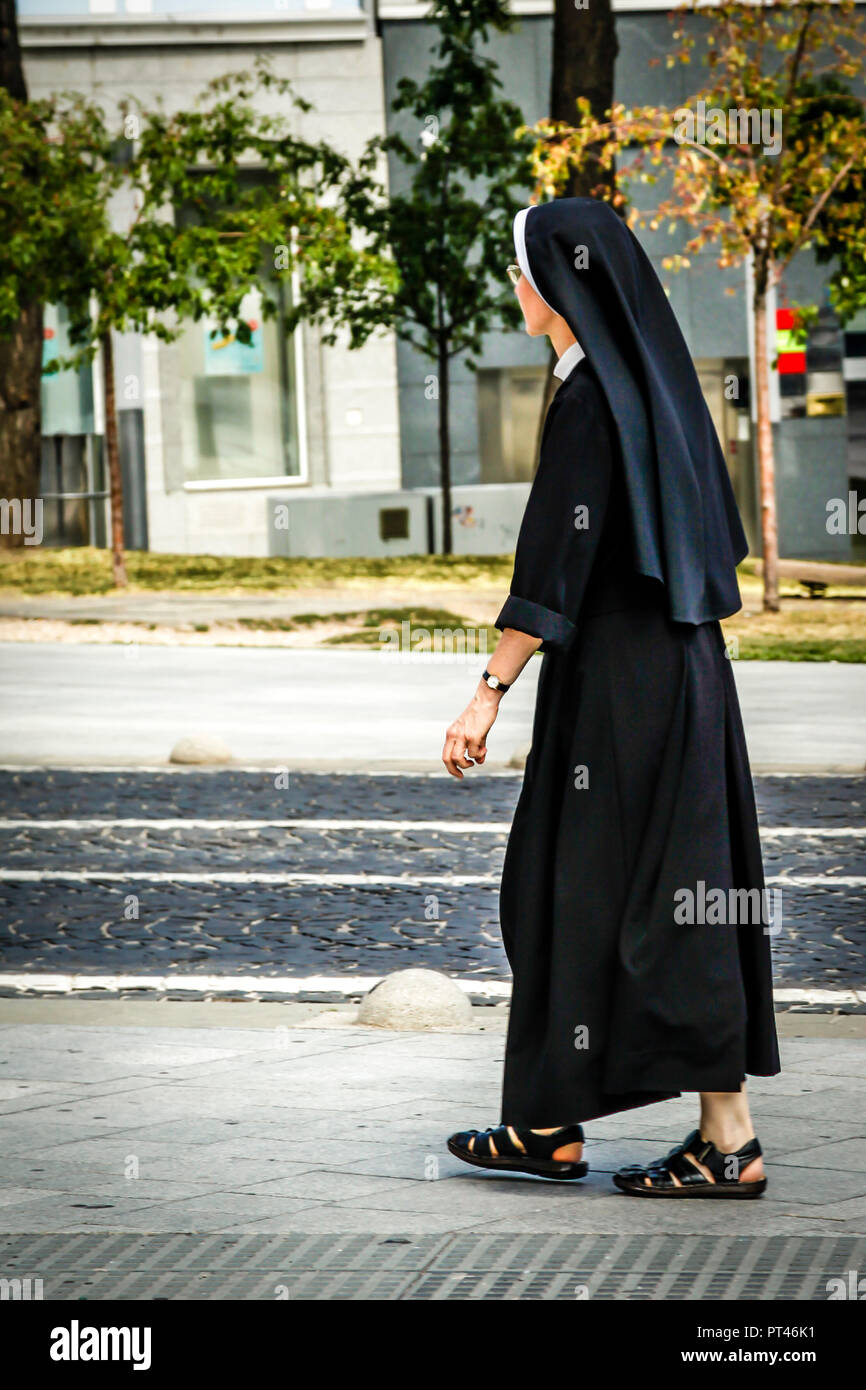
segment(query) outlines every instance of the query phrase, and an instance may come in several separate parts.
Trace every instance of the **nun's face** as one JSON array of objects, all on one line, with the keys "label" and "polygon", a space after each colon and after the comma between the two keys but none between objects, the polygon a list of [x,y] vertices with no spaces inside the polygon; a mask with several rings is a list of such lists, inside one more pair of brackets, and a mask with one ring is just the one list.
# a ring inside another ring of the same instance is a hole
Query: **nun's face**
[{"label": "nun's face", "polygon": [[546,304],[534,290],[525,276],[521,275],[516,285],[515,290],[524,318],[527,333],[531,336],[549,335],[559,316]]}]

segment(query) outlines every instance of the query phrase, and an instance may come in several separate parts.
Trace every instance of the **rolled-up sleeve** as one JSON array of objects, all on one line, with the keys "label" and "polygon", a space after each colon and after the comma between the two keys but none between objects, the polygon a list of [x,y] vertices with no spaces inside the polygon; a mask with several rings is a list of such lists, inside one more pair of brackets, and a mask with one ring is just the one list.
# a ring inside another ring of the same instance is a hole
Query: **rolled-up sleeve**
[{"label": "rolled-up sleeve", "polygon": [[511,592],[494,624],[499,629],[511,628],[543,640],[541,650],[545,650],[552,646],[565,647],[569,645],[576,631],[575,625],[564,615],[539,603],[516,595]]},{"label": "rolled-up sleeve", "polygon": [[564,399],[554,398],[544,435],[539,462],[518,535],[510,592],[494,624],[499,629],[516,629],[541,640],[541,651],[567,648],[575,638],[580,607],[599,544],[610,495],[613,449],[613,425],[593,377],[567,392]]}]

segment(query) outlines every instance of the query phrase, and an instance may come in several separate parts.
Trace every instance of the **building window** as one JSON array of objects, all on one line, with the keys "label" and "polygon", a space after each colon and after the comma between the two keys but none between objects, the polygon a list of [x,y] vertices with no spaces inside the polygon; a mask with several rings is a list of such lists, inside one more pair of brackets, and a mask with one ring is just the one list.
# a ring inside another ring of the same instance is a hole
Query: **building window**
[{"label": "building window", "polygon": [[[302,476],[299,425],[300,374],[297,335],[286,337],[282,310],[276,319],[262,319],[259,291],[251,291],[242,302],[242,316],[252,330],[252,343],[243,345],[231,332],[212,336],[214,325],[208,321],[189,324],[178,342],[178,392],[183,474],[186,484],[241,482]],[[280,295],[285,293],[283,282],[279,282]]]},{"label": "building window", "polygon": [[518,367],[494,369],[479,369],[477,373],[478,389],[479,444],[482,483],[509,483],[530,481],[534,474],[540,420],[547,374],[545,367]]}]

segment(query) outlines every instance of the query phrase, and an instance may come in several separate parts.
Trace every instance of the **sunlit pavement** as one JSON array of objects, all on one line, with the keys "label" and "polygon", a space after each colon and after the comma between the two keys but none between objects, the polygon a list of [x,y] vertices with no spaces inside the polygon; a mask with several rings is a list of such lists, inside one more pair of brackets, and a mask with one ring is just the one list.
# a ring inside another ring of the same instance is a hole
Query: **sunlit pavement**
[{"label": "sunlit pavement", "polygon": [[[189,733],[218,735],[238,762],[345,770],[350,766],[437,768],[447,725],[465,706],[480,675],[480,656],[230,647],[189,648],[0,643],[0,763],[141,765],[165,763],[175,742]],[[738,662],[734,664],[754,770],[863,770],[866,760],[866,665],[839,663]],[[490,765],[504,766],[528,745],[539,660],[535,658],[502,703],[490,739]]]},{"label": "sunlit pavement", "polygon": [[[217,770],[27,768],[27,738],[58,726],[58,706],[26,715],[27,686],[18,667],[19,744],[0,780],[2,963],[0,967],[1,1273],[39,1272],[47,1298],[271,1298],[278,1283],[293,1297],[476,1298],[693,1298],[826,1299],[828,1281],[863,1267],[866,1221],[863,861],[865,778],[855,775],[758,775],[756,784],[768,881],[782,892],[783,923],[773,938],[784,1070],[779,1078],[749,1080],[757,1128],[768,1155],[769,1195],[753,1203],[641,1202],[614,1191],[612,1170],[665,1152],[695,1124],[691,1096],[588,1124],[589,1178],[568,1186],[477,1173],[449,1156],[443,1141],[453,1129],[496,1122],[508,983],[497,925],[497,879],[520,774],[499,768],[456,783],[442,775],[285,772],[273,752],[264,767]],[[471,1028],[459,1033],[390,1033],[358,1027],[350,1002],[381,975],[411,964],[446,970],[478,1001]],[[89,666],[77,686],[56,686],[70,707],[63,762],[80,764],[101,718],[126,739],[166,672],[128,685],[128,708],[111,681],[98,693]],[[215,686],[192,686],[182,668],[149,728],[167,738],[170,710],[207,708],[209,688],[223,690],[226,668],[210,668]],[[254,726],[283,678],[268,652],[267,661],[239,678],[238,708]],[[838,754],[853,757],[839,711]],[[517,718],[514,746],[528,735]],[[418,685],[419,710],[431,695]]]},{"label": "sunlit pavement", "polygon": [[[301,1006],[249,1005],[233,1025],[231,1004],[191,1005],[17,1001],[0,1003],[4,1109],[0,1264],[5,1274],[36,1270],[46,1283],[45,1298],[262,1297],[287,1282],[293,1297],[513,1297],[575,1297],[575,1284],[586,1284],[593,1298],[724,1297],[827,1299],[827,1281],[862,1267],[866,1228],[862,1038],[836,1035],[782,1038],[784,1069],[781,1077],[750,1082],[758,1130],[768,1154],[769,1190],[759,1203],[642,1202],[614,1191],[610,1174],[622,1164],[655,1158],[681,1139],[694,1122],[693,1096],[587,1124],[590,1175],[568,1185],[479,1173],[449,1156],[443,1141],[452,1129],[496,1120],[504,1021],[497,1011],[476,1009],[472,1027],[461,1033],[392,1033],[355,1026],[345,1010],[297,1013]],[[264,1010],[259,1028],[248,1022],[253,1007]]]}]

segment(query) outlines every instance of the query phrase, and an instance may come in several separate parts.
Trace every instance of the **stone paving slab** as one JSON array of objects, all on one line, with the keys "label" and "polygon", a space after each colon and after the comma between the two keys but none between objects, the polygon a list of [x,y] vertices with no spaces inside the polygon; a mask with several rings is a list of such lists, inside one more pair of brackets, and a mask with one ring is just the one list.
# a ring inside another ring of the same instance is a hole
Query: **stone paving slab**
[{"label": "stone paving slab", "polygon": [[[4,1115],[0,1140],[0,1231],[26,1233],[118,1231],[219,1233],[366,1232],[440,1233],[470,1231],[803,1235],[866,1234],[866,1115],[859,1085],[866,1070],[866,1037],[829,1036],[782,1036],[784,1071],[779,1078],[755,1079],[752,1108],[768,1154],[769,1194],[761,1202],[736,1204],[638,1202],[614,1191],[609,1175],[618,1165],[663,1154],[695,1122],[692,1096],[595,1121],[587,1126],[590,1175],[583,1183],[560,1185],[471,1171],[448,1154],[443,1140],[455,1127],[488,1124],[498,1117],[502,1032],[390,1033],[343,1023],[324,1030],[303,1024],[285,1029],[301,1046],[275,1054],[273,1030],[161,1026],[152,1030],[123,1026],[123,1003],[113,1005],[114,1026],[106,1025],[107,1005],[96,1027],[59,1023],[53,1009],[46,1041],[30,1007],[19,1025],[10,1001],[0,1015],[0,1079],[5,1089],[33,1085],[24,1109]],[[123,1089],[124,1068],[132,1081],[151,1083]]]}]

